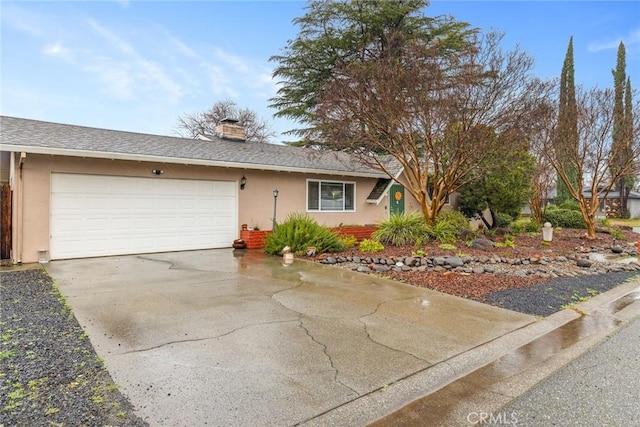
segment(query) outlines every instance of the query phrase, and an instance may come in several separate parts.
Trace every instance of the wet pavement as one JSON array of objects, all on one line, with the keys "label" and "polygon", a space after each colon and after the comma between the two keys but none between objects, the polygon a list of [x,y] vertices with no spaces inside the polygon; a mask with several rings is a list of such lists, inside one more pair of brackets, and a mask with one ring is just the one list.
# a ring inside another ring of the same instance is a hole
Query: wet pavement
[{"label": "wet pavement", "polygon": [[[583,372],[582,377],[590,379],[591,390],[585,405],[572,397],[577,393],[571,386],[564,386],[556,390],[554,385],[548,385],[544,391],[530,392],[531,397],[518,400],[505,407],[513,399],[523,394],[568,361],[580,355],[601,340],[605,340],[622,325],[631,322],[635,335],[640,329],[640,281],[636,280],[615,290],[619,297],[601,305],[590,303],[576,306],[575,310],[580,316],[519,347],[481,368],[373,423],[374,427],[405,426],[488,425],[635,425],[639,419],[615,411],[608,411],[607,407],[623,407],[628,409],[629,390],[624,390],[624,401],[618,402],[613,398],[609,401],[602,401],[603,396],[598,385],[606,378],[595,372]],[[619,361],[626,353],[627,364],[637,367],[637,340],[626,343],[628,349],[625,354],[624,346],[609,343],[605,350],[593,349],[592,353],[607,353],[607,357],[602,358],[596,363],[583,361],[583,371],[595,366],[602,372],[617,372],[618,379],[632,377],[633,390],[638,390],[638,369],[629,370]],[[580,405],[591,408],[592,418],[572,413]],[[595,415],[616,420],[613,424],[593,422]],[[562,402],[548,397],[553,392],[562,397]],[[616,393],[615,387],[610,387],[611,395]],[[591,360],[598,357],[590,355]]]},{"label": "wet pavement", "polygon": [[527,339],[522,330],[529,325],[542,328],[544,324],[530,316],[376,277],[302,261],[284,266],[281,258],[267,257],[256,251],[212,250],[50,262],[46,268],[58,285],[122,392],[129,398],[139,414],[153,425],[348,425],[369,423],[424,395],[426,390],[445,384],[483,360],[492,360],[490,346],[503,353],[502,342],[517,336],[517,342]]}]

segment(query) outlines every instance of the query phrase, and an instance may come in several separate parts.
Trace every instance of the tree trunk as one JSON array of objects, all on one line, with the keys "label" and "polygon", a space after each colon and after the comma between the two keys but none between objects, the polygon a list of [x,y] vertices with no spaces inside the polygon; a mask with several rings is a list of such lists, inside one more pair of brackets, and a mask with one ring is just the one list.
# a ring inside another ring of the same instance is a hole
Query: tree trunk
[{"label": "tree trunk", "polygon": [[627,187],[626,178],[622,176],[619,180],[619,199],[620,205],[618,215],[619,213],[620,218],[624,219],[628,218],[629,214],[627,208],[628,196],[629,192]]},{"label": "tree trunk", "polygon": [[586,225],[588,239],[595,239],[596,220],[595,215],[598,205],[598,201],[597,197],[593,198],[588,201],[582,196],[578,201],[582,218]]}]

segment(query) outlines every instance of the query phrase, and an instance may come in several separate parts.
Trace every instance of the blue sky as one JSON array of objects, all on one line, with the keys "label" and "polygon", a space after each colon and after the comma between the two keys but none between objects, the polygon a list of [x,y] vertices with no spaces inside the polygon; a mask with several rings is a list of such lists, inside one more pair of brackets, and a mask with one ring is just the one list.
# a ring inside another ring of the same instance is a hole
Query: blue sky
[{"label": "blue sky", "polygon": [[[248,107],[270,122],[277,133],[296,127],[294,123],[272,117],[268,99],[275,94],[276,84],[270,76],[274,65],[267,58],[282,51],[289,39],[295,38],[298,30],[292,23],[293,18],[304,15],[305,2],[293,1],[67,1],[1,1],[1,45],[0,114],[57,122],[157,134],[175,135],[179,115],[207,110],[215,101],[230,98],[242,107]],[[536,59],[535,73],[544,78],[558,77],[570,35],[574,37],[576,82],[589,86],[612,86],[611,69],[615,67],[617,44],[624,40],[627,52],[627,74],[631,76],[633,86],[640,89],[640,1],[436,1],[425,10],[428,15],[449,14],[482,30],[496,29],[505,33],[504,48],[511,49],[517,44]],[[274,142],[288,139],[279,135]]]}]

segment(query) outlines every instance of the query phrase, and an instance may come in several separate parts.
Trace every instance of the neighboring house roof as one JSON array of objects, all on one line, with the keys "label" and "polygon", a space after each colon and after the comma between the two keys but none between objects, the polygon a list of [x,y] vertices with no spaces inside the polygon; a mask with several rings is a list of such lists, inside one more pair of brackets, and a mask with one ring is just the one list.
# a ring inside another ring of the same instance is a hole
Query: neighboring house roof
[{"label": "neighboring house roof", "polygon": [[146,134],[54,123],[14,117],[0,116],[0,142],[2,151],[25,152],[30,153],[157,162],[200,165],[294,172],[370,177],[376,178],[387,177],[384,173],[365,166],[346,153],[321,151],[274,144],[235,142],[212,137],[210,141],[204,140]]},{"label": "neighboring house roof", "polygon": [[[606,199],[619,199],[621,194],[617,191],[610,191],[607,195]],[[638,192],[631,191],[628,196],[628,200],[636,199],[640,199],[640,193]],[[583,194],[586,198],[591,196],[591,191],[584,191]]]}]

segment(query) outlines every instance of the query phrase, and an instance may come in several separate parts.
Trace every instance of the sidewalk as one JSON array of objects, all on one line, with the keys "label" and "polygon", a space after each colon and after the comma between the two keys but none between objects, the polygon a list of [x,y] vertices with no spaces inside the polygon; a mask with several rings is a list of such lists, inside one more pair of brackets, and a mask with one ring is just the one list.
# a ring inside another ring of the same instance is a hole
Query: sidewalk
[{"label": "sidewalk", "polygon": [[[519,425],[566,425],[562,420],[523,422],[526,409],[522,409],[522,422],[518,422],[520,411],[502,410],[513,401],[525,394],[577,358],[608,338],[624,325],[637,321],[640,316],[640,279],[620,286],[569,309],[561,311],[498,340],[467,352],[467,360],[475,360],[476,369],[461,375],[439,389],[426,390],[425,395],[370,425],[379,426]],[[568,387],[567,394],[569,400],[560,404],[568,411],[579,404],[574,403],[576,392]],[[584,406],[599,404],[604,405],[608,404],[604,397],[592,396],[583,402]],[[456,359],[446,362],[454,371],[464,366]],[[627,343],[632,357],[638,346],[636,339]],[[626,374],[627,378],[634,375],[637,388],[637,368]],[[489,362],[482,364],[482,357],[490,358]],[[583,425],[604,425],[597,423],[577,423]],[[634,425],[633,421],[622,425]],[[618,363],[614,357],[612,363]]]},{"label": "sidewalk", "polygon": [[604,341],[516,400],[500,411],[510,420],[517,421],[517,425],[527,426],[540,425],[562,425],[566,426],[605,425],[625,426],[640,425],[640,351],[640,317],[637,317]]}]

